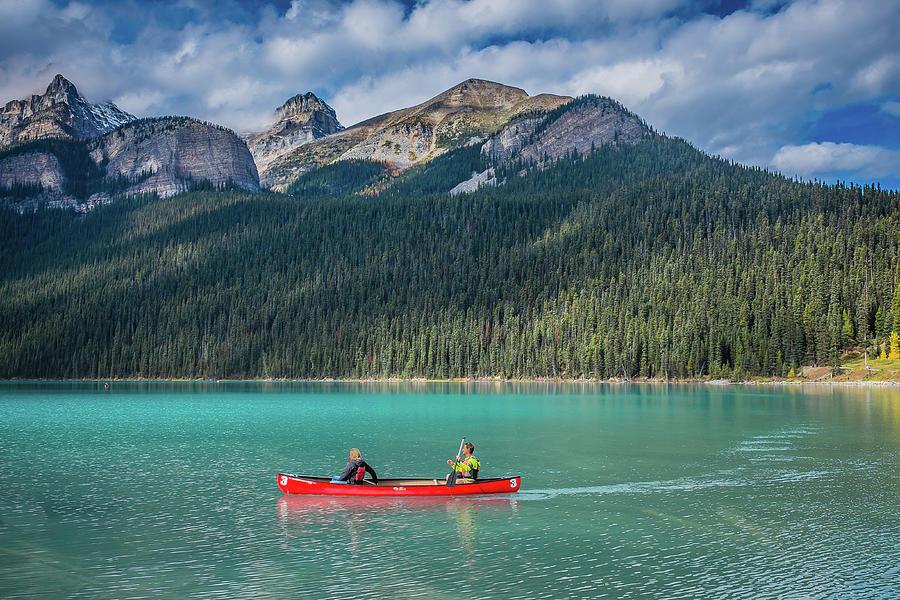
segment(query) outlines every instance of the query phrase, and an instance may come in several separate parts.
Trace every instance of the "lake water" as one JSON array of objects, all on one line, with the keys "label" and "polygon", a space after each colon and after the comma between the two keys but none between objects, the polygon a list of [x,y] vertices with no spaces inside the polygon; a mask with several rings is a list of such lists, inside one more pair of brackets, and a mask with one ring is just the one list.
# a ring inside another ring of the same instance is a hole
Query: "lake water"
[{"label": "lake water", "polygon": [[[804,387],[535,384],[184,384],[0,383],[0,597],[7,598],[701,598],[900,598],[900,389]],[[474,442],[484,476],[522,474],[522,492],[507,497],[436,500],[285,497],[277,489],[275,473],[338,474],[350,447],[356,445],[381,476],[442,475],[462,436]]]}]

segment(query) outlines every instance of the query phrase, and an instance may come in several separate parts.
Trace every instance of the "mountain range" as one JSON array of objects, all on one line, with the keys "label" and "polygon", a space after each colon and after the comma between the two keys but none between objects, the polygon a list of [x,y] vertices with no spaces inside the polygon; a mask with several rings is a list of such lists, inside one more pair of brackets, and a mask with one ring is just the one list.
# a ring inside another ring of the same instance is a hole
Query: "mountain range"
[{"label": "mountain range", "polygon": [[464,145],[481,143],[516,116],[528,113],[544,113],[570,101],[570,97],[543,94],[531,97],[521,89],[478,79],[469,79],[418,105],[379,115],[345,129],[341,128],[328,135],[316,137],[286,150],[274,160],[268,161],[261,173],[262,182],[273,189],[282,190],[300,174],[334,161],[355,159],[384,161],[402,169],[433,159],[450,149]]},{"label": "mountain range", "polygon": [[[389,165],[396,173],[427,162],[459,147],[478,147],[492,161],[488,169],[448,183],[447,191],[458,193],[497,183],[492,171],[499,164],[515,160],[539,163],[557,158],[573,150],[582,153],[605,144],[635,143],[652,132],[642,120],[611,99],[598,97],[573,103],[572,97],[544,94],[531,96],[519,88],[471,78],[418,105],[386,113],[346,128],[339,122],[333,108],[311,93],[296,94],[275,111],[273,124],[267,130],[244,136],[243,141],[226,128],[182,117],[137,119],[110,103],[90,104],[65,77],[57,74],[44,94],[7,103],[0,125],[0,139],[7,148],[0,150],[0,189],[8,190],[5,196],[23,207],[46,202],[53,206],[89,207],[109,200],[115,193],[155,193],[164,197],[178,193],[203,180],[217,187],[229,182],[250,190],[264,187],[283,192],[303,174],[334,162],[358,160],[375,161]],[[95,166],[79,171],[65,168],[73,160],[60,156],[61,152],[88,154]],[[48,144],[46,140],[67,140],[70,144]],[[71,193],[77,187],[82,195]]]}]

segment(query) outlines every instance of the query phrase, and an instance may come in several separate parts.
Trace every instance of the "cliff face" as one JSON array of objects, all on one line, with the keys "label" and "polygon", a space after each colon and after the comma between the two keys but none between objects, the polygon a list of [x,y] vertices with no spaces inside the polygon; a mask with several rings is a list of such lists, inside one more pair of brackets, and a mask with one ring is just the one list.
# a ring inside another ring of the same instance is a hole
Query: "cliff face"
[{"label": "cliff face", "polygon": [[110,103],[92,104],[79,94],[75,86],[61,75],[56,75],[43,95],[32,95],[30,99],[9,101],[0,112],[0,147],[27,140],[50,138],[84,139],[98,136],[136,118]]},{"label": "cliff face", "polygon": [[277,109],[275,115],[276,123],[265,131],[247,138],[248,147],[260,172],[265,173],[269,164],[300,146],[345,129],[339,122],[332,107],[311,93],[295,95]]},{"label": "cliff face", "polygon": [[128,193],[156,193],[164,198],[185,190],[192,181],[207,181],[216,186],[231,182],[247,190],[259,190],[259,180],[255,164],[246,144],[230,130],[185,117],[163,118],[136,121],[88,143],[91,157],[98,165],[105,165],[107,178],[121,177],[138,182],[128,189]]},{"label": "cliff face", "polygon": [[30,152],[30,153],[8,156],[0,160],[0,188],[12,188],[17,185],[22,186],[31,186],[40,185],[46,192],[59,192],[62,188],[64,177],[61,165],[58,159],[54,154],[45,152]]},{"label": "cliff face", "polygon": [[516,160],[542,167],[548,161],[552,161],[574,151],[581,155],[606,145],[634,144],[653,134],[647,125],[638,117],[610,98],[595,96],[583,96],[548,113],[531,113],[512,119],[484,143],[481,150],[483,156],[492,167],[458,184],[450,192],[454,194],[475,191],[478,187],[498,184],[493,177],[494,168]]},{"label": "cliff face", "polygon": [[500,164],[506,162],[519,154],[537,129],[539,125],[545,121],[547,117],[546,113],[524,115],[513,119],[496,134],[487,140],[482,147],[482,154],[489,158],[493,163]]},{"label": "cliff face", "polygon": [[[640,119],[617,102],[606,97],[588,96],[580,98],[565,108],[550,114],[537,128],[528,140],[521,132],[517,137],[522,148],[513,156],[538,163],[546,158],[556,159],[574,150],[581,154],[588,152],[593,148],[606,145],[635,144],[650,134],[650,130]],[[483,151],[489,154],[497,149],[493,144],[486,144]]]},{"label": "cliff face", "polygon": [[259,190],[258,176],[252,157],[243,141],[228,129],[184,117],[168,117],[132,122],[100,137],[89,140],[38,140],[0,151],[0,199],[23,210],[45,203],[52,207],[72,206],[79,210],[87,210],[98,204],[110,201],[117,194],[155,193],[164,198],[186,190],[192,183],[208,182],[216,186],[230,183],[251,191]]},{"label": "cliff face", "polygon": [[453,148],[482,142],[514,116],[525,113],[551,110],[572,100],[568,97],[545,94],[530,96],[522,89],[478,79],[469,79],[418,105],[377,116],[344,130],[306,144],[267,163],[260,169],[263,185],[277,190],[284,189],[291,181],[304,172],[337,160],[360,159],[387,161],[403,169],[429,160]]},{"label": "cliff face", "polygon": [[384,129],[376,131],[340,155],[340,160],[358,159],[383,161],[392,163],[401,168],[406,168],[431,155],[438,155],[441,151],[436,149],[437,132],[434,124],[426,120],[413,117]]}]

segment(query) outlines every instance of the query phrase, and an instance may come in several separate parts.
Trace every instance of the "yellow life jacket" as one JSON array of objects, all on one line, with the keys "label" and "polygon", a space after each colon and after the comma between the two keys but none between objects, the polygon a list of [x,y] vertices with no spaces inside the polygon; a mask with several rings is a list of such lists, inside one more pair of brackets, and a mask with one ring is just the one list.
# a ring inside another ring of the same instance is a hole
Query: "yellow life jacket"
[{"label": "yellow life jacket", "polygon": [[472,456],[463,460],[462,460],[456,464],[455,469],[461,477],[466,478],[477,479],[481,464],[479,460],[476,457]]}]

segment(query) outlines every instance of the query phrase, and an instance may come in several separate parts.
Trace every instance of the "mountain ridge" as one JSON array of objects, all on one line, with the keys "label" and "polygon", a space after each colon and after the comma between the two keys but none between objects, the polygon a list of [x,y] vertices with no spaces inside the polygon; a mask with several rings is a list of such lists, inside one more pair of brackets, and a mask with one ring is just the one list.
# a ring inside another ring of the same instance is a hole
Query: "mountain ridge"
[{"label": "mountain ridge", "polygon": [[[501,163],[513,160],[537,164],[574,150],[583,154],[590,147],[613,143],[634,143],[648,132],[645,122],[613,100],[602,100],[599,111],[567,96],[543,93],[532,96],[521,88],[471,77],[418,104],[373,116],[346,128],[339,122],[335,110],[312,92],[297,93],[273,111],[274,124],[260,132],[243,136],[255,167],[260,186],[282,192],[305,173],[332,162],[370,160],[387,163],[395,174],[428,162],[453,149],[468,146],[479,146],[491,163],[487,171],[473,172],[460,181],[450,181],[447,189],[457,193],[496,183],[492,170]],[[11,127],[19,127],[17,141],[42,138],[91,139],[136,120],[113,105],[91,105],[79,95],[73,83],[57,74],[43,95],[8,103],[5,113]],[[62,182],[59,173],[41,177],[37,172],[39,166],[52,169],[54,162],[45,156],[26,169],[21,158],[0,167],[7,170],[0,179],[23,190],[41,181]],[[171,178],[157,189],[168,195],[184,187]],[[234,178],[249,186],[252,179],[248,170],[241,166]],[[198,172],[216,172],[211,164],[201,169],[195,161]],[[56,118],[47,118],[48,111],[62,114]],[[23,173],[19,178],[9,175],[18,169]],[[216,161],[210,149],[207,159]],[[148,161],[161,169],[159,161]],[[577,105],[578,111],[565,109]]]},{"label": "mountain ridge", "polygon": [[571,101],[572,97],[549,94],[529,95],[522,89],[482,79],[470,78],[414,106],[399,109],[368,118],[345,129],[307,144],[268,163],[261,173],[261,181],[265,187],[283,191],[298,175],[334,161],[359,159],[384,161],[402,169],[430,160],[454,147],[481,142],[511,118],[526,112],[551,110]]},{"label": "mountain ridge", "polygon": [[654,134],[653,130],[639,117],[614,100],[603,96],[587,95],[579,97],[548,112],[530,112],[512,118],[481,146],[481,153],[490,166],[482,172],[473,173],[470,179],[460,182],[450,190],[451,194],[473,192],[483,186],[490,186],[499,184],[494,174],[497,168],[515,161],[542,169],[553,161],[571,153],[582,157],[597,148],[606,145],[634,144]]}]

